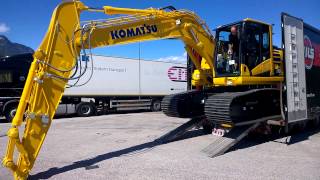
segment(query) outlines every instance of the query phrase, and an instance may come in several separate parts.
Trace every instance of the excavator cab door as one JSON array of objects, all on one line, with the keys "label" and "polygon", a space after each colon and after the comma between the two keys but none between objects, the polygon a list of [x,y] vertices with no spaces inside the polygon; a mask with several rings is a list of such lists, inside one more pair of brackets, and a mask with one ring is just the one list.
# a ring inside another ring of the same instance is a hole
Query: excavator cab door
[{"label": "excavator cab door", "polygon": [[245,21],[243,27],[241,38],[241,55],[242,63],[246,65],[249,69],[250,71],[256,67],[261,63],[266,60],[270,58],[270,37],[269,26],[264,24],[258,23],[257,22]]}]

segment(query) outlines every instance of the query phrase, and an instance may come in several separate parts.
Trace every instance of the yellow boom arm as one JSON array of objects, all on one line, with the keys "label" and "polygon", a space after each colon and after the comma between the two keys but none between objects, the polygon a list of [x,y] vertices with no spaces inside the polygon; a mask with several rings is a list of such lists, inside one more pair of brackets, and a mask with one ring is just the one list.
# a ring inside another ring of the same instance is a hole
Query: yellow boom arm
[{"label": "yellow boom arm", "polygon": [[[56,8],[54,12],[47,32],[40,46],[34,54],[34,60],[31,65],[27,79],[16,114],[12,122],[12,126],[8,132],[8,139],[7,150],[3,161],[3,165],[13,171],[15,179],[26,179],[34,164],[52,121],[54,114],[62,96],[67,82],[76,63],[82,49],[86,49],[104,46],[167,38],[179,38],[185,43],[185,47],[193,62],[200,73],[205,72],[212,72],[204,76],[214,77],[213,59],[214,43],[212,35],[204,22],[197,16],[190,12],[182,10],[167,11],[156,9],[144,9],[146,10],[118,8],[106,6],[101,9],[96,9],[90,8],[78,1],[63,3]],[[84,11],[96,11],[110,15],[118,14],[130,16],[122,16],[105,20],[80,22],[80,13]],[[19,126],[21,126],[24,118],[26,122],[24,133],[21,141],[19,135]],[[17,163],[13,161],[15,147],[19,154]],[[202,57],[202,63],[191,53],[194,51]],[[209,86],[213,82],[207,82]],[[203,64],[206,64],[205,68],[203,68]]]}]

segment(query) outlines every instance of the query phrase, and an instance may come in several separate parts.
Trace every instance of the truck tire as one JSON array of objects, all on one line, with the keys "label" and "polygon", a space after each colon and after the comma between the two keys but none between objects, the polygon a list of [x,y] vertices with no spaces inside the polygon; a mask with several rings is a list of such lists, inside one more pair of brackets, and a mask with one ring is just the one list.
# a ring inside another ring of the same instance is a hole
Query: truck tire
[{"label": "truck tire", "polygon": [[207,134],[211,134],[214,127],[214,125],[209,121],[206,120],[202,122],[203,133]]},{"label": "truck tire", "polygon": [[81,117],[88,117],[92,115],[93,115],[95,110],[94,105],[91,104],[93,103],[85,102],[80,102],[82,103],[78,104],[76,111],[77,115]]},{"label": "truck tire", "polygon": [[4,113],[5,117],[8,122],[11,122],[14,117],[17,110],[17,109],[16,105],[12,105],[14,104],[11,105],[7,107],[6,108]]},{"label": "truck tire", "polygon": [[153,100],[152,104],[151,105],[151,111],[156,112],[156,111],[160,111],[161,109],[161,101],[159,100]]}]

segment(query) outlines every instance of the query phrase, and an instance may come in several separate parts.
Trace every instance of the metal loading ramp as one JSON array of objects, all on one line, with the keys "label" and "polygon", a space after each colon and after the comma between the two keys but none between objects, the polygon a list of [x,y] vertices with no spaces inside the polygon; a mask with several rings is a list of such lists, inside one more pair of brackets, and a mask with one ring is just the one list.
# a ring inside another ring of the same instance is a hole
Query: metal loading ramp
[{"label": "metal loading ramp", "polygon": [[249,132],[253,129],[254,129],[260,125],[260,122],[259,122],[252,125],[247,125],[235,127],[229,131],[226,135],[219,137],[212,142],[212,143],[202,150],[202,152],[206,153],[209,157],[215,157],[223,154],[237,143],[242,140],[245,136],[247,136]]},{"label": "metal loading ramp", "polygon": [[162,136],[155,140],[156,141],[160,143],[167,143],[173,141],[178,138],[185,134],[188,131],[195,127],[200,127],[202,122],[205,120],[205,116],[200,116],[192,118],[190,120],[174,129],[170,131],[166,134]]},{"label": "metal loading ramp", "polygon": [[[247,136],[250,131],[258,127],[260,124],[265,123],[270,120],[277,120],[281,119],[281,115],[273,115],[275,116],[270,116],[257,119],[243,122],[235,124],[235,126],[222,136],[215,138],[213,142],[203,149],[202,152],[206,154],[210,157],[215,157],[223,154],[239,142],[245,137]],[[199,127],[207,120],[205,116],[200,116],[189,119],[190,120],[165,134],[154,141],[161,143],[167,143],[176,140],[190,130],[195,127]]]},{"label": "metal loading ramp", "polygon": [[252,121],[242,122],[238,124],[235,124],[235,125],[230,131],[226,133],[222,136],[215,139],[212,143],[202,150],[202,151],[210,157],[215,157],[223,154],[236,144],[242,140],[243,138],[247,136],[250,131],[258,127],[260,124],[265,122],[269,120],[277,120],[281,118],[281,116],[279,115],[274,115],[276,116],[271,116],[258,119]]}]

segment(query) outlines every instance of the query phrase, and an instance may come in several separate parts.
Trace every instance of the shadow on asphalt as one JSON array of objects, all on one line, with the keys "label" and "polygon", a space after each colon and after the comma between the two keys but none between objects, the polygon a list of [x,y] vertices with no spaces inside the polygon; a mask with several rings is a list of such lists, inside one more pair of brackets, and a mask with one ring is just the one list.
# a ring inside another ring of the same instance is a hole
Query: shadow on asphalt
[{"label": "shadow on asphalt", "polygon": [[[42,172],[38,173],[34,175],[30,175],[28,179],[31,180],[44,179],[48,179],[55,175],[81,168],[90,169],[98,168],[98,167],[97,163],[113,158],[126,155],[128,156],[152,150],[154,147],[167,143],[164,143],[157,139],[157,140],[152,141],[137,145],[131,147],[116,151],[110,152],[96,156],[92,158],[79,161],[73,162],[73,164],[61,167],[54,167]],[[189,131],[187,132],[179,138],[178,138],[174,141],[181,140],[191,138],[199,136],[204,135],[202,129],[197,129],[195,130]]]},{"label": "shadow on asphalt", "polygon": [[[42,172],[36,174],[28,177],[28,179],[32,180],[41,179],[48,179],[55,175],[81,168],[90,169],[98,168],[97,163],[116,157],[135,154],[144,152],[152,150],[155,147],[160,145],[165,144],[158,140],[152,141],[130,147],[121,150],[110,152],[96,156],[92,158],[79,161],[77,161],[69,165],[61,167],[54,167]],[[260,144],[272,141],[277,142],[278,139],[285,138],[286,136],[277,134],[279,135],[265,136],[250,136],[244,139],[228,151],[226,152],[234,151],[238,149],[242,149],[251,147]],[[320,127],[316,128],[308,128],[304,131],[295,133],[290,135],[290,142],[285,143],[288,145],[295,144],[295,143],[307,140],[311,136],[320,132]],[[200,136],[204,134],[201,128],[196,130],[188,131],[183,135],[175,140],[176,141],[195,137]]]},{"label": "shadow on asphalt", "polygon": [[[110,152],[96,156],[92,158],[79,161],[77,161],[69,165],[61,167],[55,167],[31,176],[27,179],[33,180],[38,179],[48,179],[55,175],[81,168],[89,169],[98,168],[97,163],[113,158],[126,155],[130,155],[144,152],[152,150],[155,147],[164,144],[161,141],[155,140],[120,150],[116,151]],[[272,141],[275,141],[280,138],[286,137],[282,135],[274,135],[272,136],[253,136],[255,137],[250,136],[246,138],[232,148],[226,152],[234,151],[238,149],[242,149],[251,147],[260,144]],[[320,128],[307,129],[306,131],[293,134],[291,134],[291,138],[289,143],[286,144],[289,145],[299,142],[307,140],[311,136],[315,134],[320,132]],[[191,138],[199,136],[204,135],[203,131],[200,129],[196,129],[198,130],[189,131],[179,138],[174,141],[181,140]]]},{"label": "shadow on asphalt", "polygon": [[[116,114],[135,114],[140,113],[153,112],[149,110],[132,110],[130,111],[118,111],[117,113],[117,111],[105,113],[100,112],[97,114],[90,117],[97,116],[109,115]],[[67,115],[58,115],[53,118],[55,119],[72,118],[76,118],[80,117],[74,114],[69,114]],[[12,122],[7,121],[4,117],[0,117],[0,124],[10,123]]]},{"label": "shadow on asphalt", "polygon": [[[130,111],[117,111],[119,112],[115,111],[106,113],[99,112],[96,114],[89,117],[100,116],[105,116],[115,114],[134,114],[141,113],[150,112],[152,111],[140,110],[132,110]],[[55,119],[71,118],[78,118],[80,117],[75,114],[70,114],[66,115],[58,115],[53,118]]]},{"label": "shadow on asphalt", "polygon": [[250,148],[250,147],[261,144],[269,142],[273,142],[280,143],[286,145],[290,145],[304,141],[309,139],[309,137],[315,134],[320,133],[320,127],[312,128],[309,127],[304,130],[305,131],[295,132],[288,135],[282,134],[276,134],[267,136],[265,135],[251,135],[245,138],[229,150],[226,153],[240,149]]},{"label": "shadow on asphalt", "polygon": [[[80,168],[84,168],[87,170],[94,169],[99,167],[98,163],[103,161],[117,157],[124,156],[128,156],[147,152],[160,145],[165,144],[158,140],[152,141],[130,147],[123,149],[98,155],[94,157],[74,162],[71,164],[61,167],[54,167],[49,169],[45,171],[40,172],[34,175],[30,175],[28,179],[31,180],[44,179],[48,179],[56,175],[75,170]],[[244,139],[228,151],[226,153],[240,149],[243,149],[247,148],[264,143],[272,141],[276,143],[278,139],[287,137],[283,135],[273,135],[271,136],[250,136]],[[304,141],[309,139],[309,137],[315,134],[320,133],[320,127],[315,128],[308,128],[304,131],[295,133],[290,135],[290,141],[285,144],[289,145]],[[176,141],[192,138],[204,135],[202,129],[198,129],[187,132],[179,138],[173,141]]]}]

